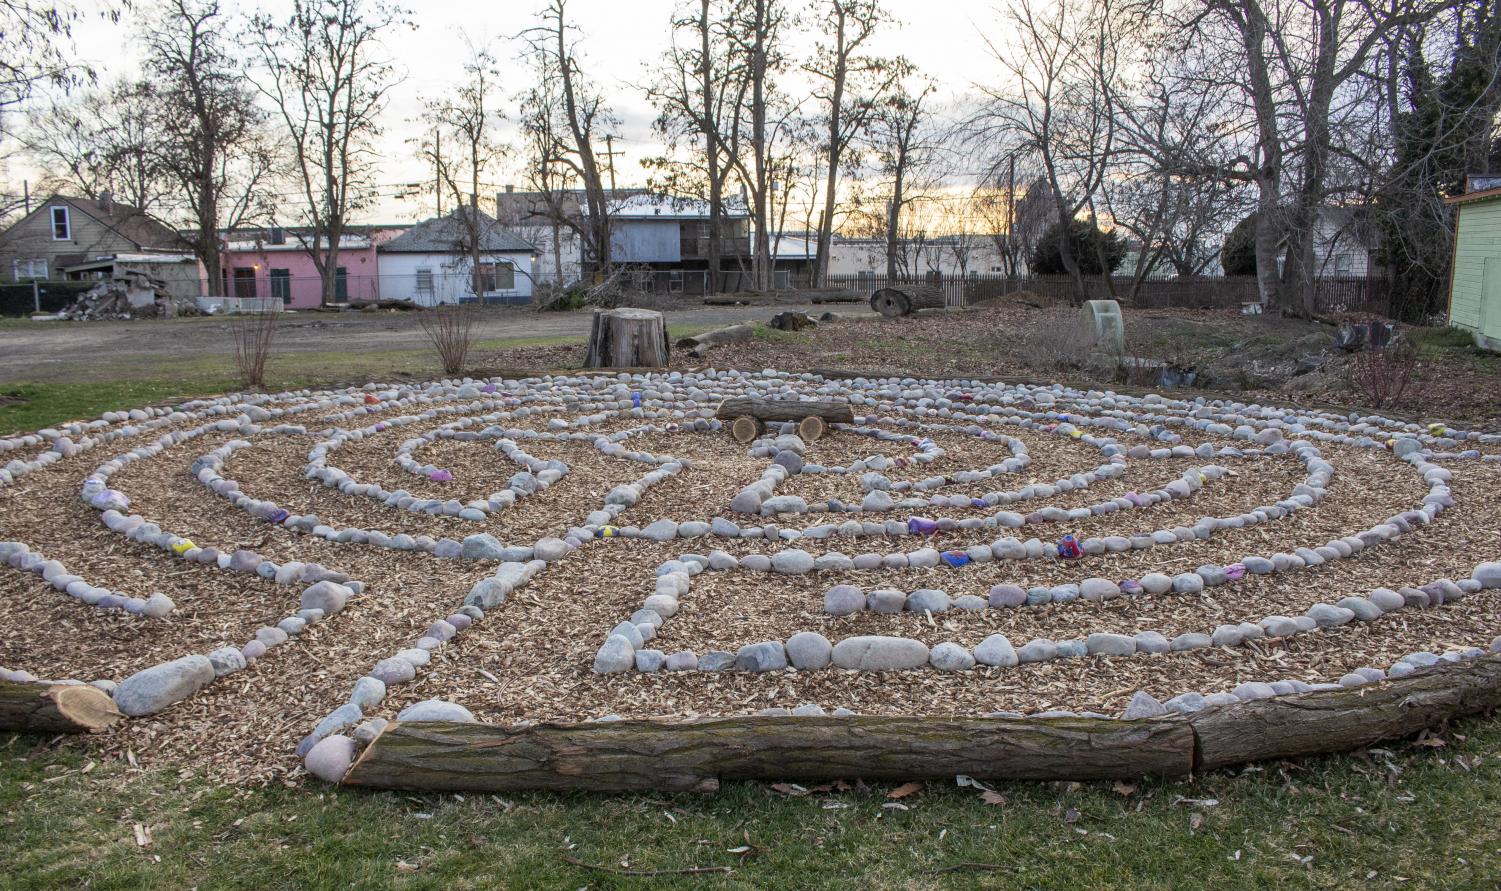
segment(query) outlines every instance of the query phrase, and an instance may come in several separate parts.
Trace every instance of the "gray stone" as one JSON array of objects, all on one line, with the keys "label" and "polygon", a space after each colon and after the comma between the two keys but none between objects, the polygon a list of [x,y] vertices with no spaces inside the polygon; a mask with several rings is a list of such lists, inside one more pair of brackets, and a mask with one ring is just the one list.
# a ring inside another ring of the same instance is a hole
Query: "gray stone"
[{"label": "gray stone", "polygon": [[668,672],[683,671],[692,671],[698,669],[698,659],[695,653],[689,649],[668,655],[664,662],[664,667]]},{"label": "gray stone", "polygon": [[475,723],[475,718],[467,708],[459,704],[437,699],[431,699],[412,704],[399,712],[396,718],[397,722],[434,722]]},{"label": "gray stone", "polygon": [[1087,578],[1079,584],[1079,596],[1085,600],[1095,601],[1114,598],[1120,596],[1121,591],[1116,582],[1102,578]]},{"label": "gray stone", "polygon": [[1196,649],[1207,648],[1214,645],[1211,636],[1198,632],[1189,632],[1176,636],[1170,643],[1170,651],[1178,652]]},{"label": "gray stone", "polygon": [[1020,663],[1028,663],[1048,661],[1058,657],[1058,646],[1052,640],[1038,638],[1030,641],[1015,652]]},{"label": "gray stone", "polygon": [[1202,710],[1206,704],[1205,697],[1196,692],[1188,692],[1172,698],[1163,704],[1168,711],[1181,714],[1190,714]]},{"label": "gray stone", "polygon": [[662,651],[654,649],[640,649],[635,652],[635,670],[645,673],[651,673],[661,670],[665,661],[665,655]]},{"label": "gray stone", "polygon": [[787,667],[787,657],[783,644],[779,641],[765,641],[741,646],[737,652],[735,665],[738,670],[760,672],[781,670]]},{"label": "gray stone", "polygon": [[991,607],[996,608],[1021,606],[1027,602],[1027,592],[1016,585],[1000,584],[992,587],[988,593],[988,602]]},{"label": "gray stone", "polygon": [[834,646],[832,653],[833,664],[839,668],[861,670],[899,670],[918,668],[928,663],[929,653],[927,646],[918,641],[909,638],[878,636],[858,636],[844,639]]},{"label": "gray stone", "polygon": [[1231,647],[1240,645],[1245,639],[1244,633],[1240,627],[1235,625],[1222,624],[1214,629],[1211,639],[1212,646]]},{"label": "gray stone", "polygon": [[635,648],[628,638],[619,634],[611,634],[602,645],[596,655],[593,665],[593,671],[598,674],[608,674],[624,672],[634,667],[634,658]]},{"label": "gray stone", "polygon": [[301,594],[300,605],[302,609],[320,609],[325,616],[333,615],[343,610],[353,593],[352,589],[347,586],[330,581],[319,581],[305,589]]},{"label": "gray stone", "polygon": [[1147,594],[1164,594],[1172,589],[1173,581],[1171,577],[1161,573],[1149,573],[1141,577],[1140,582]]},{"label": "gray stone", "polygon": [[1261,624],[1266,636],[1273,638],[1282,638],[1292,636],[1300,631],[1297,623],[1293,618],[1282,616],[1267,616],[1262,620]]},{"label": "gray stone", "polygon": [[1134,654],[1136,650],[1136,642],[1132,637],[1122,634],[1096,632],[1088,635],[1086,642],[1087,653],[1091,655],[1110,656],[1128,656]]},{"label": "gray stone", "polygon": [[534,546],[534,554],[536,558],[548,562],[555,562],[567,554],[571,549],[568,544],[561,539],[554,537],[547,537],[537,541]]},{"label": "gray stone", "polygon": [[678,524],[670,519],[661,519],[650,524],[641,530],[642,537],[659,542],[664,542],[672,540],[677,536]]},{"label": "gray stone", "polygon": [[214,677],[217,678],[243,670],[246,666],[246,661],[243,655],[236,647],[223,647],[210,652],[207,656],[213,669]]},{"label": "gray stone", "polygon": [[1133,637],[1138,652],[1151,654],[1168,652],[1170,648],[1170,641],[1157,631],[1145,631],[1137,633]]},{"label": "gray stone", "polygon": [[736,660],[736,654],[723,651],[709,651],[699,658],[697,664],[698,670],[712,672],[725,670],[733,666]]},{"label": "gray stone", "polygon": [[466,536],[462,541],[460,554],[463,559],[496,561],[504,559],[505,546],[493,535],[485,533]]},{"label": "gray stone", "polygon": [[1089,654],[1086,641],[1075,639],[1056,641],[1057,658],[1082,658]]},{"label": "gray stone", "polygon": [[386,693],[386,684],[378,678],[371,676],[365,676],[356,681],[349,702],[359,708],[364,712],[368,712],[377,706],[384,700]]},{"label": "gray stone", "polygon": [[793,667],[799,670],[814,670],[826,668],[830,663],[832,656],[832,643],[824,636],[815,632],[805,631],[795,634],[786,641],[785,646],[787,657]]},{"label": "gray stone", "polygon": [[999,667],[1012,667],[1020,663],[1017,653],[1009,641],[1004,635],[998,633],[987,636],[975,649],[974,654],[976,661],[982,664]]},{"label": "gray stone", "polygon": [[645,639],[637,625],[627,621],[618,624],[611,630],[610,635],[620,635],[626,638],[630,643],[633,649],[639,649],[644,645]]},{"label": "gray stone", "polygon": [[1276,694],[1269,684],[1258,682],[1250,682],[1242,684],[1230,691],[1235,698],[1244,701],[1248,701],[1273,698]]},{"label": "gray stone", "polygon": [[347,772],[353,762],[356,752],[355,740],[343,735],[332,735],[321,740],[305,755],[304,766],[309,774],[330,783],[339,783]]},{"label": "gray stone", "polygon": [[931,649],[929,660],[931,665],[936,669],[943,671],[967,671],[974,667],[976,660],[965,648],[956,643],[950,641],[938,644]]},{"label": "gray stone", "polygon": [[905,600],[905,609],[911,612],[920,613],[925,611],[933,613],[939,613],[947,611],[951,602],[949,596],[941,590],[929,589],[920,589],[910,593]]},{"label": "gray stone", "polygon": [[113,695],[116,705],[124,715],[136,717],[155,713],[193,695],[216,678],[215,667],[207,656],[191,655],[149,667],[120,682]]},{"label": "gray stone", "polygon": [[1368,599],[1352,596],[1348,596],[1337,602],[1336,607],[1347,609],[1354,613],[1356,619],[1367,622],[1376,620],[1384,614],[1384,610]]},{"label": "gray stone", "polygon": [[1406,600],[1399,594],[1386,588],[1378,588],[1373,590],[1367,595],[1367,599],[1385,612],[1391,612],[1403,609]]},{"label": "gray stone", "polygon": [[871,592],[867,597],[867,608],[878,614],[895,614],[902,611],[906,603],[907,595],[903,592],[892,589],[878,589]]},{"label": "gray stone", "polygon": [[805,574],[814,570],[814,558],[808,552],[798,549],[791,549],[778,552],[771,557],[771,564],[773,571],[783,574]]},{"label": "gray stone", "polygon": [[954,608],[966,611],[976,611],[984,609],[988,607],[987,600],[976,595],[967,594],[954,598],[952,605]]},{"label": "gray stone", "polygon": [[1329,628],[1347,624],[1355,619],[1356,614],[1349,609],[1335,606],[1325,603],[1318,603],[1308,609],[1304,614],[1313,619],[1320,628]]},{"label": "gray stone", "polygon": [[1472,574],[1471,578],[1480,584],[1483,589],[1490,589],[1501,588],[1501,562],[1488,562],[1477,565]]},{"label": "gray stone", "polygon": [[362,722],[352,733],[354,740],[361,745],[366,746],[374,742],[377,737],[387,728],[389,722],[386,718],[376,717]]},{"label": "gray stone", "polygon": [[1123,714],[1124,719],[1131,720],[1157,717],[1167,714],[1169,710],[1165,705],[1144,691],[1137,691],[1133,696]]},{"label": "gray stone", "polygon": [[370,675],[388,686],[408,682],[414,679],[416,675],[416,668],[409,662],[403,659],[393,657],[379,661],[371,671]]}]

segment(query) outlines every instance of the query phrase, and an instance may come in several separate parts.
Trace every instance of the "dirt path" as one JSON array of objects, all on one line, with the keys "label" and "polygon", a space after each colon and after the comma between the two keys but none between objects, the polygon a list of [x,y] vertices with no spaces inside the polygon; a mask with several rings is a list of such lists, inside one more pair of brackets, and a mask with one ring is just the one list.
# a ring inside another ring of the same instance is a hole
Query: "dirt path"
[{"label": "dirt path", "polygon": [[[8,323],[0,327],[0,383],[89,380],[89,366],[149,361],[166,353],[175,357],[222,356],[230,346],[227,321],[219,319],[188,319],[171,321]],[[278,326],[277,353],[303,353],[331,351],[374,352],[428,347],[416,313],[302,313],[287,315]],[[540,313],[527,309],[494,308],[487,314],[481,339],[538,338],[587,335],[591,313]],[[810,305],[707,307],[666,311],[668,324],[710,328],[752,319],[765,320],[780,310],[797,310],[816,315],[828,309],[844,314],[872,315],[865,305],[814,306]]]}]

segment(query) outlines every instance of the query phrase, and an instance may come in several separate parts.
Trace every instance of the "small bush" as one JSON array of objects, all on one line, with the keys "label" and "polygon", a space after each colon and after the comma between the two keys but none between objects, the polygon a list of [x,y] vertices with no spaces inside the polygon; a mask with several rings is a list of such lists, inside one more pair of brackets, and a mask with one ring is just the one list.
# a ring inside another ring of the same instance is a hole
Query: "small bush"
[{"label": "small bush", "polygon": [[1404,339],[1384,349],[1367,349],[1352,353],[1345,367],[1345,379],[1348,386],[1366,405],[1378,409],[1400,406],[1415,402],[1421,398],[1423,383],[1419,374],[1421,365],[1418,350],[1412,342]]},{"label": "small bush", "polygon": [[420,312],[419,319],[423,329],[436,352],[445,373],[451,375],[459,374],[464,365],[473,342],[478,319],[478,311],[472,303],[444,306]]},{"label": "small bush", "polygon": [[233,340],[236,367],[241,387],[248,389],[263,386],[266,365],[271,352],[280,312],[275,311],[235,314],[230,319],[230,329]]}]

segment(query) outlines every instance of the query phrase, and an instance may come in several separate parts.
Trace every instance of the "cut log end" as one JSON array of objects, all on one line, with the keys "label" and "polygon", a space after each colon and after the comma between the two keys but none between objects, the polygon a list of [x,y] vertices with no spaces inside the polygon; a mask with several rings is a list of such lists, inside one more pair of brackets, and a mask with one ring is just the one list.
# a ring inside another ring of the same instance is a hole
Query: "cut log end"
[{"label": "cut log end", "polygon": [[730,426],[730,432],[733,439],[742,444],[749,444],[759,436],[763,428],[762,423],[747,414],[734,418]]},{"label": "cut log end", "polygon": [[912,309],[910,300],[901,292],[890,288],[885,288],[876,292],[871,299],[871,308],[886,318],[891,319],[909,314]]},{"label": "cut log end", "polygon": [[96,687],[78,684],[23,683],[0,681],[0,730],[40,733],[87,733],[104,729],[123,718],[110,696]]},{"label": "cut log end", "polygon": [[815,416],[808,416],[798,423],[798,434],[805,442],[812,442],[821,439],[827,430],[827,425],[822,418]]}]

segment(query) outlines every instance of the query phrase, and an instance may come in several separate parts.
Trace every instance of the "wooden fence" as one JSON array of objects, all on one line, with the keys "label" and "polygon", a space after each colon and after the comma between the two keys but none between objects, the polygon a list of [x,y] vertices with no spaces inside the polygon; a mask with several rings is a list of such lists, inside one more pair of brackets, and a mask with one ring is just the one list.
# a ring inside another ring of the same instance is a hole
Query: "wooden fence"
[{"label": "wooden fence", "polygon": [[[1097,275],[1084,278],[1086,299],[1116,299],[1124,305],[1145,308],[1183,308],[1200,309],[1237,308],[1260,300],[1256,279],[1251,276],[1172,278],[1151,278],[1136,284],[1131,277],[1117,276],[1108,281]],[[943,286],[951,307],[970,306],[987,299],[1025,291],[1049,298],[1073,299],[1077,294],[1075,282],[1068,276],[1013,276],[981,274],[966,276],[927,276],[888,278],[883,275],[829,275],[821,291],[848,292],[851,298],[866,299],[876,290],[892,285],[915,284]],[[1386,278],[1343,277],[1318,279],[1315,289],[1315,307],[1320,314],[1367,313],[1389,315],[1391,293]],[[792,287],[806,290],[811,284],[808,276],[794,276]]]}]

